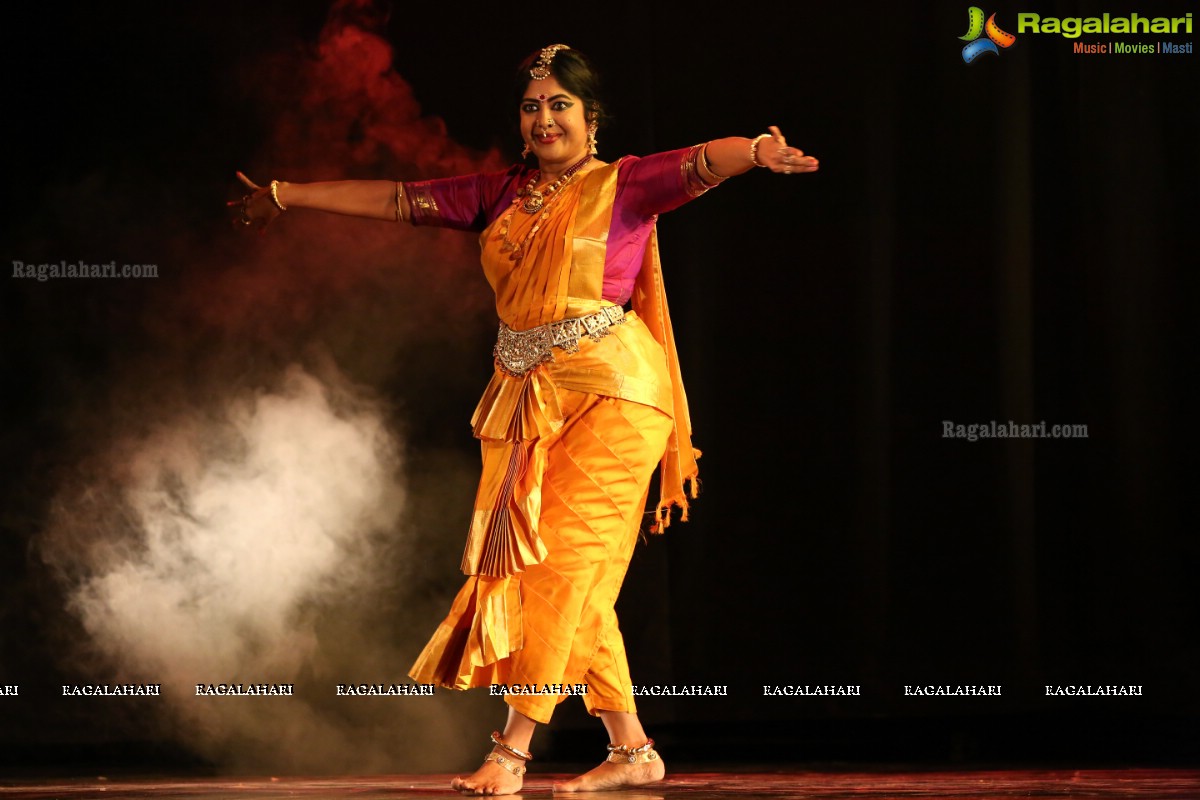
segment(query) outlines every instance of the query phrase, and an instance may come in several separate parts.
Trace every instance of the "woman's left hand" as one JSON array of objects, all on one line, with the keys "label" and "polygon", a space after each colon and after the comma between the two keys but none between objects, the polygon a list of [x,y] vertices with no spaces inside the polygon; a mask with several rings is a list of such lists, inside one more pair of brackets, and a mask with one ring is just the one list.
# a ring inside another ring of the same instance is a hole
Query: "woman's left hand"
[{"label": "woman's left hand", "polygon": [[777,173],[788,174],[796,174],[814,172],[819,168],[819,162],[816,158],[805,155],[803,151],[787,145],[785,138],[777,126],[768,126],[771,138],[762,140],[757,149],[758,162]]},{"label": "woman's left hand", "polygon": [[265,232],[265,228],[282,212],[271,196],[270,186],[259,186],[238,170],[237,179],[250,191],[239,200],[228,201],[227,206],[233,214],[232,221],[235,227],[244,226],[257,226],[260,233]]}]

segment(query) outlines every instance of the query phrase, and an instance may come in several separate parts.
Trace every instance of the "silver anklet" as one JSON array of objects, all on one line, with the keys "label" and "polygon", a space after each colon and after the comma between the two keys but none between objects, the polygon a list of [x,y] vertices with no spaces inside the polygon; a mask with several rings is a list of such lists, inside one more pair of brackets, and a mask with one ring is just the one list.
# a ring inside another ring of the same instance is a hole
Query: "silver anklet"
[{"label": "silver anklet", "polygon": [[608,755],[605,760],[609,762],[627,764],[646,763],[656,761],[659,757],[654,748],[654,739],[648,739],[646,743],[636,748],[632,748],[627,745],[617,745],[611,744],[607,745]]}]

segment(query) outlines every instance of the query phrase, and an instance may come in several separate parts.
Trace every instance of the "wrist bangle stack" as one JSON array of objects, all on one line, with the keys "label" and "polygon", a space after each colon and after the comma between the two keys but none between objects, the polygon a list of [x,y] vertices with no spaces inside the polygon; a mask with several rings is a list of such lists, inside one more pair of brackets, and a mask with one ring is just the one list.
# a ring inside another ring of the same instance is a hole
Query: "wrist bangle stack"
[{"label": "wrist bangle stack", "polygon": [[758,158],[758,146],[761,140],[768,138],[772,138],[770,134],[760,134],[751,141],[750,148],[750,152],[752,163],[757,167],[766,167],[766,165],[760,162]]},{"label": "wrist bangle stack", "polygon": [[703,164],[708,173],[719,182],[727,180],[729,176],[722,176],[714,171],[707,155],[707,142],[703,147],[701,153]]},{"label": "wrist bangle stack", "polygon": [[287,207],[280,201],[278,194],[278,180],[272,180],[270,184],[270,192],[273,202],[280,211],[286,211]]}]

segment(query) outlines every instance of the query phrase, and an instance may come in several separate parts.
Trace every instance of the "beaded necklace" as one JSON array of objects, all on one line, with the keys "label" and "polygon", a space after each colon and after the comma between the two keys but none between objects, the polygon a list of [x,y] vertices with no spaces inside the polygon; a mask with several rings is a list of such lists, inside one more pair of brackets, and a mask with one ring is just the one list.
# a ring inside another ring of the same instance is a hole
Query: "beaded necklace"
[{"label": "beaded necklace", "polygon": [[[532,175],[526,186],[519,190],[510,208],[501,223],[501,230],[503,243],[500,251],[509,253],[512,260],[520,260],[523,256],[527,245],[549,216],[550,208],[558,194],[593,157],[589,154],[565,171],[559,178],[542,190],[534,189],[541,175],[540,169]],[[518,205],[523,212],[530,214],[543,212],[520,243],[513,242],[508,237],[511,222]]]}]

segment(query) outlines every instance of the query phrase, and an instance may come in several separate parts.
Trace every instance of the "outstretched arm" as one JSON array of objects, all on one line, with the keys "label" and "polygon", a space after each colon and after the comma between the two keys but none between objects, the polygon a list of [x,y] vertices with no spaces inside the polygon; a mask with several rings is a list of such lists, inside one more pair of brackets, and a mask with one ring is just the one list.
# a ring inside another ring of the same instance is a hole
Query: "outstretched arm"
[{"label": "outstretched arm", "polygon": [[770,133],[753,139],[734,137],[712,140],[705,146],[705,157],[699,160],[706,180],[713,182],[746,172],[755,167],[766,167],[777,173],[794,174],[813,172],[819,168],[818,160],[787,144],[778,127],[769,126]]},{"label": "outstretched arm", "polygon": [[250,191],[241,200],[231,201],[227,204],[237,211],[236,222],[246,226],[258,225],[264,227],[285,210],[293,208],[305,208],[352,216],[393,221],[411,220],[408,202],[402,190],[402,185],[394,181],[372,180],[357,180],[302,183],[275,181],[269,186],[259,186],[239,171],[236,176]]}]

